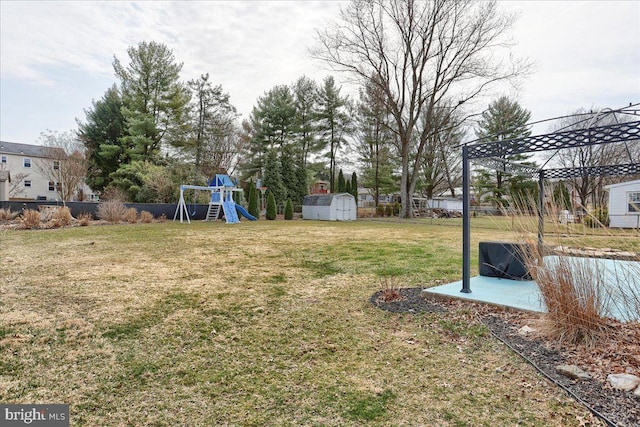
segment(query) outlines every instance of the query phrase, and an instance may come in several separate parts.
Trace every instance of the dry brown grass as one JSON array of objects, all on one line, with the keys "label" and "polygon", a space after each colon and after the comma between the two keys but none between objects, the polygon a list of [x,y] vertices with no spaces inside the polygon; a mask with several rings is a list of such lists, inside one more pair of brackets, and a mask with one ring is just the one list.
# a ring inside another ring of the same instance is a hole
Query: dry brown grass
[{"label": "dry brown grass", "polygon": [[131,223],[136,223],[138,220],[138,213],[136,208],[131,207],[131,208],[126,209],[123,216],[123,220],[126,222]]},{"label": "dry brown grass", "polygon": [[93,217],[90,213],[84,212],[78,216],[78,222],[80,226],[87,226],[93,221]]},{"label": "dry brown grass", "polygon": [[53,227],[58,227],[67,226],[72,223],[74,218],[72,216],[69,207],[63,206],[55,210],[52,216],[51,222]]},{"label": "dry brown grass", "polygon": [[39,211],[33,210],[24,210],[21,216],[21,223],[24,229],[36,229],[40,227],[41,223],[41,215]]},{"label": "dry brown grass", "polygon": [[123,220],[125,216],[127,209],[121,201],[117,199],[111,199],[109,200],[101,201],[98,206],[97,215],[99,219],[112,223],[116,224]]},{"label": "dry brown grass", "polygon": [[144,210],[140,212],[140,222],[145,223],[149,223],[153,222],[154,218],[152,214],[149,212]]},{"label": "dry brown grass", "polygon": [[9,221],[13,220],[18,217],[19,213],[20,212],[13,212],[9,209],[0,209],[0,221]]},{"label": "dry brown grass", "polygon": [[[635,286],[616,285],[610,287],[606,282],[607,278],[603,266],[597,262],[586,262],[582,259],[561,253],[543,259],[543,255],[549,255],[549,243],[543,248],[537,247],[538,208],[530,215],[523,214],[529,210],[525,206],[535,206],[534,200],[517,200],[507,213],[511,218],[513,228],[520,241],[528,242],[528,246],[537,250],[520,250],[521,254],[538,286],[547,310],[545,315],[548,335],[554,339],[572,344],[584,343],[588,346],[602,344],[609,338],[610,331],[608,317],[610,315],[608,306],[615,300],[622,304],[629,304],[623,310],[633,313],[632,307],[640,307]],[[546,221],[552,223],[546,227],[552,229],[559,227],[563,230],[570,230],[574,224],[557,224],[561,210],[553,200],[544,211]],[[585,240],[582,236],[566,233],[555,233],[554,243],[564,247],[580,247]],[[607,228],[601,228],[598,235],[613,239],[615,232],[607,233]],[[603,240],[605,245],[612,240]],[[628,320],[639,320],[637,317]]]},{"label": "dry brown grass", "polygon": [[561,342],[567,342],[572,344],[583,343],[590,345],[594,345],[606,339],[609,331],[608,322],[606,318],[606,302],[601,291],[604,287],[604,273],[598,269],[597,265],[587,264],[577,259],[564,256],[560,256],[542,266],[537,266],[535,275],[537,283],[548,310],[545,316],[548,323],[549,335]]}]

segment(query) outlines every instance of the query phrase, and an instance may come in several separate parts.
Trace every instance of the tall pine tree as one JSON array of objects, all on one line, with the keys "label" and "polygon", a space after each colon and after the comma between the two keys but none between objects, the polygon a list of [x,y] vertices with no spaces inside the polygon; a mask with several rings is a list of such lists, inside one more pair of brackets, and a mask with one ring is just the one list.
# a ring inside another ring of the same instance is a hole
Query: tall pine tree
[{"label": "tall pine tree", "polygon": [[[517,101],[512,101],[507,96],[502,96],[490,104],[488,109],[482,113],[482,118],[479,122],[475,135],[484,142],[496,142],[529,136],[531,132],[527,125],[531,115],[529,111],[521,107]],[[506,202],[503,196],[509,191],[512,175],[507,172],[506,162],[514,162],[522,163],[532,156],[523,154],[511,155],[504,153],[497,156],[503,163],[502,168],[495,171],[492,191],[494,204],[499,207],[504,206]],[[522,181],[522,177],[514,178],[514,184]]]}]

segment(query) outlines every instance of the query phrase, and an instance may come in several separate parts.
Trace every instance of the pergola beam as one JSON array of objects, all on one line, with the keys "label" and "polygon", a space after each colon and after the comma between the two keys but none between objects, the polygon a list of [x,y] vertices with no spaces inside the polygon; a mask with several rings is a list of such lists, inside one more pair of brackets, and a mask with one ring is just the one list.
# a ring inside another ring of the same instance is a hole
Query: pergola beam
[{"label": "pergola beam", "polygon": [[564,179],[591,176],[610,176],[633,175],[640,174],[640,163],[630,163],[626,164],[608,165],[603,165],[584,167],[571,168],[553,169],[549,169],[545,170],[545,178],[554,179]]},{"label": "pergola beam", "polygon": [[474,144],[469,146],[468,155],[469,159],[511,156],[517,154],[555,150],[609,143],[640,141],[640,121],[629,122],[591,128],[571,130],[554,133],[486,143]]}]

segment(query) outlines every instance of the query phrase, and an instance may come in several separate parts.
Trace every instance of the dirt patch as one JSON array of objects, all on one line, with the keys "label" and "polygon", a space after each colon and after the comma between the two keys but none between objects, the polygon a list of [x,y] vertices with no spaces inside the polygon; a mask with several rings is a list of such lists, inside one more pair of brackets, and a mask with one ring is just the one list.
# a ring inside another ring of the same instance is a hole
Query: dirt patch
[{"label": "dirt patch", "polygon": [[[536,328],[543,323],[542,315],[509,311],[481,304],[460,301],[444,302],[426,301],[421,295],[422,288],[407,288],[398,290],[401,297],[393,301],[384,301],[381,297],[382,291],[376,292],[370,299],[372,304],[380,309],[395,313],[435,313],[454,312],[461,309],[475,311],[477,320],[488,328],[492,335],[503,342],[537,369],[552,382],[561,387],[573,398],[585,405],[608,425],[624,427],[640,427],[640,397],[630,392],[615,390],[606,383],[606,376],[611,373],[629,372],[638,375],[640,371],[640,324],[612,322],[612,326],[615,330],[607,342],[595,347],[567,346],[548,340],[540,333],[520,334],[519,329],[526,325],[536,325]],[[570,379],[557,373],[556,366],[564,364],[576,364],[591,375],[592,379],[579,381]]]}]

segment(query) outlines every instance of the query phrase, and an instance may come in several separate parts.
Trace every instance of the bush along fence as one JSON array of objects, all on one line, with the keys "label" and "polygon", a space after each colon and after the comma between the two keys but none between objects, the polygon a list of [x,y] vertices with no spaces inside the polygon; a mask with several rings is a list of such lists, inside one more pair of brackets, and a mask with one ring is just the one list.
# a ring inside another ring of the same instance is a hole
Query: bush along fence
[{"label": "bush along fence", "polygon": [[[151,213],[156,219],[163,215],[168,219],[172,219],[177,207],[177,204],[139,203],[124,203],[125,208],[134,208],[139,212],[146,211]],[[14,212],[19,212],[23,210],[32,210],[39,211],[41,206],[62,206],[62,202],[48,201],[16,201],[6,202],[0,202],[0,209],[8,209]],[[88,214],[92,215],[94,219],[97,218],[98,203],[92,202],[68,202],[64,204],[70,209],[72,216],[76,218],[83,214]],[[191,219],[205,219],[208,205],[189,206]]]}]

